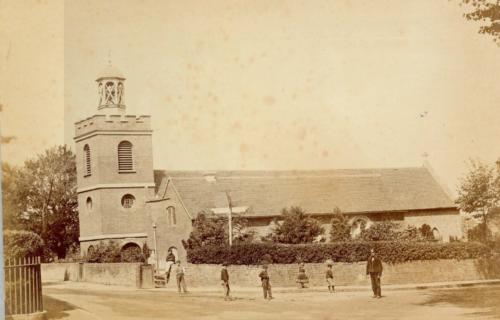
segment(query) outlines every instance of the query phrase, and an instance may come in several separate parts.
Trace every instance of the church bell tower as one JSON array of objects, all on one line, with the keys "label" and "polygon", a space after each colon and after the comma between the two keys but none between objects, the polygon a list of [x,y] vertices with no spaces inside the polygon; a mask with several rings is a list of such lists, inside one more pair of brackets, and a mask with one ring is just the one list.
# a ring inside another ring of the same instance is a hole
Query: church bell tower
[{"label": "church bell tower", "polygon": [[152,135],[150,116],[141,115],[139,116],[127,114],[124,100],[125,78],[119,70],[109,64],[97,77],[98,105],[94,115],[75,123],[75,137],[78,203],[80,224],[80,241],[82,254],[88,253],[101,241],[114,240],[123,245],[132,243],[141,246],[146,240],[151,225],[147,218],[145,202],[154,195],[154,185],[152,150]]}]

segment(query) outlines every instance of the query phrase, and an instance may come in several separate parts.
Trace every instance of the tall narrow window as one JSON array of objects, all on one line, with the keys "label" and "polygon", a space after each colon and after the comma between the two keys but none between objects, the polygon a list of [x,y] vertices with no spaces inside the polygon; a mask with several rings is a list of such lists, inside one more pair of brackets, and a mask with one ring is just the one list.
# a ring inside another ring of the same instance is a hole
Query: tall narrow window
[{"label": "tall narrow window", "polygon": [[167,208],[167,219],[169,226],[175,226],[176,224],[176,217],[175,208],[171,206]]},{"label": "tall narrow window", "polygon": [[91,174],[91,161],[90,152],[90,148],[88,144],[87,143],[84,147],[84,176],[90,176]]},{"label": "tall narrow window", "polygon": [[132,144],[128,141],[123,141],[119,143],[118,148],[118,171],[121,172],[132,172],[133,170],[133,163]]}]

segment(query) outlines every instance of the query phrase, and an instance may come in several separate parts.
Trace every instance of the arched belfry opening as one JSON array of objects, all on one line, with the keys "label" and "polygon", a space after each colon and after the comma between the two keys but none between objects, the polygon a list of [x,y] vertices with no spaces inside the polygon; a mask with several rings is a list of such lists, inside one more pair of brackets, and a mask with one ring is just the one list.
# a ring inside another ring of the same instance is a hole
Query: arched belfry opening
[{"label": "arched belfry opening", "polygon": [[109,64],[99,75],[96,80],[98,87],[98,108],[100,111],[112,113],[122,113],[125,111],[124,94],[124,82],[126,78],[123,75],[117,68]]}]

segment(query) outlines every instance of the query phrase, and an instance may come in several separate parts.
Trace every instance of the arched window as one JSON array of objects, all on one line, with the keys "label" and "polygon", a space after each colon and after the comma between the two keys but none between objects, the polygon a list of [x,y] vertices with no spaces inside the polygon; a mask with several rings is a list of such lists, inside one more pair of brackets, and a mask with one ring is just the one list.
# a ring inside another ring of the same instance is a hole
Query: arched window
[{"label": "arched window", "polygon": [[356,238],[360,236],[363,231],[367,228],[369,224],[369,220],[367,218],[363,217],[358,217],[360,218],[356,218],[352,221],[351,230],[351,236],[352,238]]},{"label": "arched window", "polygon": [[132,195],[130,194],[126,194],[122,197],[121,202],[122,206],[127,209],[132,207],[134,203],[135,199],[136,198]]},{"label": "arched window", "polygon": [[84,176],[90,176],[91,174],[91,163],[90,148],[88,144],[85,144],[84,149]]},{"label": "arched window", "polygon": [[92,256],[90,255],[94,254],[95,250],[94,246],[90,245],[87,250],[87,251],[88,256]]},{"label": "arched window", "polygon": [[172,206],[171,206],[167,208],[167,217],[168,225],[171,226],[175,226],[176,224],[176,217],[175,208]]},{"label": "arched window", "polygon": [[434,239],[440,241],[442,240],[439,230],[437,228],[433,228],[432,230],[432,234]]},{"label": "arched window", "polygon": [[132,172],[133,170],[133,163],[132,144],[128,141],[123,141],[119,143],[118,148],[118,171],[121,172]]},{"label": "arched window", "polygon": [[90,211],[88,212],[92,211],[93,205],[92,199],[91,197],[87,197],[86,201],[86,205],[87,211]]},{"label": "arched window", "polygon": [[124,262],[144,262],[144,257],[141,249],[139,245],[131,242],[126,244],[122,247],[120,254],[121,254],[121,261]]}]

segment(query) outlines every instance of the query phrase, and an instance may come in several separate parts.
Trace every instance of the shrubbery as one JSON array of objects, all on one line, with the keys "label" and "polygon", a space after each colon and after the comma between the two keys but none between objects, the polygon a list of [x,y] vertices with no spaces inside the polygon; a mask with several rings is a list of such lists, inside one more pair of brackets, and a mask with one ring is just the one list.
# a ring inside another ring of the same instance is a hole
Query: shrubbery
[{"label": "shrubbery", "polygon": [[333,213],[333,217],[331,221],[330,241],[334,242],[339,241],[347,241],[351,239],[351,229],[346,216],[337,208],[335,208]]},{"label": "shrubbery", "polygon": [[227,263],[237,265],[247,265],[260,264],[264,258],[273,263],[295,263],[299,262],[314,263],[324,262],[329,256],[336,262],[351,262],[366,261],[371,248],[374,248],[383,261],[387,263],[393,263],[418,260],[453,259],[462,259],[483,257],[490,255],[490,249],[486,245],[473,242],[465,243],[461,242],[447,243],[412,242],[399,242],[379,241],[375,242],[351,241],[350,242],[303,244],[290,245],[267,243],[252,243],[230,246],[205,246],[188,249],[187,258],[190,263],[199,264],[216,264]]},{"label": "shrubbery", "polygon": [[307,215],[304,210],[299,207],[292,207],[290,209],[284,208],[282,211],[283,222],[279,224],[276,224],[276,228],[272,232],[268,238],[272,241],[277,243],[296,244],[313,242],[316,238],[324,233],[324,229],[317,220]]},{"label": "shrubbery", "polygon": [[[182,241],[184,247],[188,249],[208,245],[219,245],[223,246],[227,244],[229,239],[228,232],[228,220],[226,216],[216,216],[216,215],[204,212],[200,212],[197,216],[193,223],[193,228],[188,239]],[[249,222],[245,219],[236,215],[232,217],[233,237],[233,243],[238,243],[253,241],[253,232],[245,229],[248,223]]]},{"label": "shrubbery", "polygon": [[41,237],[35,233],[30,231],[16,230],[5,230],[3,235],[3,239],[4,253],[6,259],[11,259],[23,257],[34,256],[42,256],[44,243]]},{"label": "shrubbery", "polygon": [[142,250],[136,246],[131,246],[122,250],[118,244],[114,241],[111,240],[106,242],[101,241],[91,252],[84,257],[84,261],[91,263],[107,263],[130,262],[145,262],[146,259]]}]

